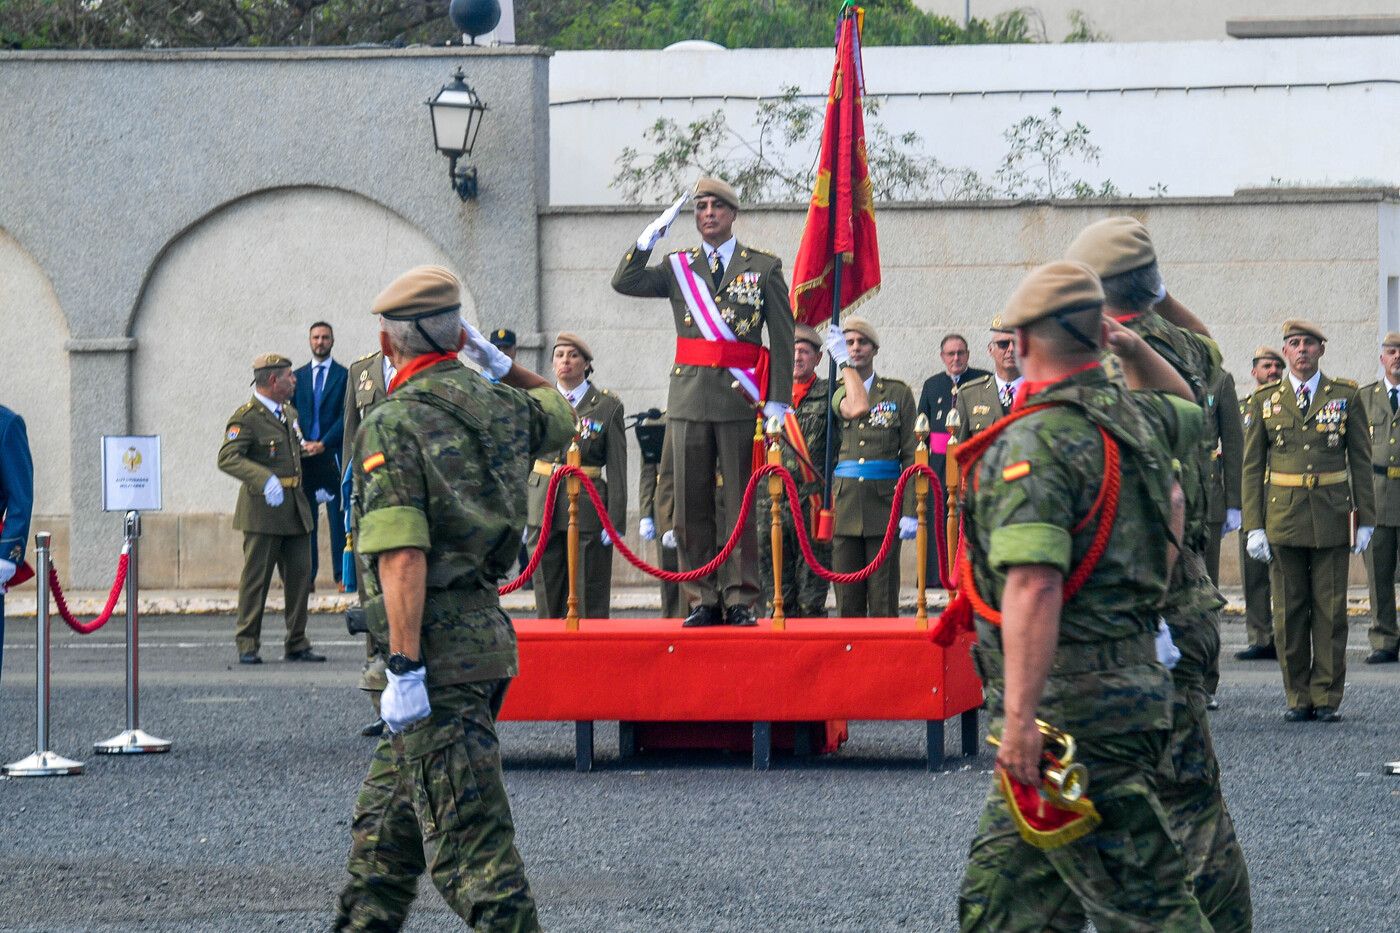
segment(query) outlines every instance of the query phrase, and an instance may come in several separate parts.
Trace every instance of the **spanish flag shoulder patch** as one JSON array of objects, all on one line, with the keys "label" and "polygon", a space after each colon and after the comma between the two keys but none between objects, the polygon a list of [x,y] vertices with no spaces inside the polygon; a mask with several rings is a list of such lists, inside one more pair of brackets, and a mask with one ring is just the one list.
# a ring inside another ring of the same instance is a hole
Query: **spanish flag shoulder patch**
[{"label": "spanish flag shoulder patch", "polygon": [[1010,482],[1021,479],[1031,473],[1031,465],[1029,461],[1023,460],[1003,468],[1002,473],[1002,480],[1005,482]]},{"label": "spanish flag shoulder patch", "polygon": [[369,473],[381,466],[386,462],[385,455],[381,452],[377,452],[365,458],[362,462],[362,468],[364,473]]}]

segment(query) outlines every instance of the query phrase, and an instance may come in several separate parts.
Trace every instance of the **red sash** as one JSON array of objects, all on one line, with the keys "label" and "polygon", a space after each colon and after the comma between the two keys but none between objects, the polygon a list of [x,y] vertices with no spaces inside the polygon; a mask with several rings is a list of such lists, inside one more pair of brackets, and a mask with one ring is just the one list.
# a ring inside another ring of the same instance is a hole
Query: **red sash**
[{"label": "red sash", "polygon": [[744,342],[723,342],[697,338],[676,337],[675,364],[715,368],[728,368],[751,369],[755,371],[755,382],[765,395],[765,402],[769,376],[769,354],[766,348],[756,344]]}]

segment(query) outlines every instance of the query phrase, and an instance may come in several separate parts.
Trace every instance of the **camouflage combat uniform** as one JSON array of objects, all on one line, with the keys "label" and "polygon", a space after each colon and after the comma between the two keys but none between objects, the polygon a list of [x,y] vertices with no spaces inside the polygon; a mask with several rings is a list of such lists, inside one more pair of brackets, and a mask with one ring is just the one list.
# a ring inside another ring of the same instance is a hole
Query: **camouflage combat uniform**
[{"label": "camouflage combat uniform", "polygon": [[[979,821],[959,899],[963,930],[1081,929],[1086,915],[1101,930],[1209,930],[1187,880],[1187,867],[1154,789],[1171,726],[1171,679],[1156,657],[1153,637],[1168,581],[1165,548],[1143,548],[1144,542],[1165,542],[1174,450],[1200,436],[1200,409],[1158,393],[1129,393],[1095,368],[1032,395],[1026,404],[1050,401],[1067,403],[1028,416],[1007,428],[982,457],[963,515],[978,590],[989,605],[999,605],[1009,567],[1030,564],[1051,564],[1066,574],[1082,560],[1098,526],[1093,521],[1079,529],[1103,482],[1104,450],[1097,426],[1116,438],[1122,455],[1120,498],[1109,545],[1087,583],[1062,607],[1054,662],[1035,715],[1073,735],[1090,773],[1090,795],[1104,822],[1093,832],[1060,848],[1040,850],[1021,839],[1002,794],[994,786]],[[993,734],[1002,730],[1004,675],[1000,628],[978,617],[975,659],[985,687]]]},{"label": "camouflage combat uniform", "polygon": [[[812,496],[820,496],[822,491],[821,473],[824,468],[828,417],[827,412],[828,381],[816,377],[794,412],[818,478],[804,483],[800,465],[792,446],[785,440],[781,442],[782,462],[797,482],[800,502],[810,537],[815,535],[815,518],[810,502]],[[791,617],[823,617],[827,615],[826,604],[829,584],[810,569],[801,553],[790,505],[785,501],[782,508],[783,594],[785,614]],[[766,509],[756,509],[760,560],[760,579],[768,614],[772,612],[773,580],[771,530]],[[812,548],[819,562],[830,568],[832,549],[831,541],[821,542],[812,537]],[[767,499],[760,495],[755,505],[764,505]],[[836,420],[837,440],[839,446],[839,420]]]},{"label": "camouflage combat uniform", "polygon": [[419,548],[427,554],[427,590],[420,637],[432,715],[380,741],[355,806],[349,869],[352,878],[340,896],[335,930],[395,930],[402,924],[425,866],[447,904],[478,930],[526,931],[539,929],[533,900],[514,841],[513,821],[502,780],[495,717],[518,663],[514,630],[500,606],[495,583],[513,566],[525,520],[525,478],[537,453],[567,444],[575,426],[568,402],[551,387],[523,392],[484,380],[454,360],[438,363],[415,375],[368,415],[357,436],[354,465],[357,548],[365,564],[365,606],[371,635],[387,655],[388,626],[375,555],[401,548]]}]

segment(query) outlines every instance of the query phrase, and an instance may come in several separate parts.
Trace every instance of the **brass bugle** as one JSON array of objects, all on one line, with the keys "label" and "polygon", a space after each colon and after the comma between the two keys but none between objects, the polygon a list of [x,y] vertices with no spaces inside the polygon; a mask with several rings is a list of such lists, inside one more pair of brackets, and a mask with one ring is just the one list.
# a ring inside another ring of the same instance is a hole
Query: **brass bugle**
[{"label": "brass bugle", "polygon": [[[1035,726],[1048,743],[1042,754],[1041,772],[1044,783],[1044,790],[1051,799],[1058,802],[1074,802],[1083,798],[1088,791],[1089,781],[1088,769],[1083,764],[1074,762],[1076,747],[1075,741],[1069,733],[1037,718]],[[994,736],[990,735],[986,739],[991,746],[999,747],[1001,742]]]}]

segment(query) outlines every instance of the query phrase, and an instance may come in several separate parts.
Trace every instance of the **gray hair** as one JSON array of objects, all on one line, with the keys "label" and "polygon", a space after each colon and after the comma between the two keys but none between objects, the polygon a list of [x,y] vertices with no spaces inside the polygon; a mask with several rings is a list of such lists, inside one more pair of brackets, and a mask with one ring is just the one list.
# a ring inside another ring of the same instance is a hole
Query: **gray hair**
[{"label": "gray hair", "polygon": [[1147,265],[1118,275],[1109,277],[1102,280],[1107,305],[1127,312],[1143,312],[1152,307],[1157,301],[1157,297],[1162,281],[1158,264],[1154,261]]},{"label": "gray hair", "polygon": [[[410,357],[435,352],[440,348],[447,353],[455,350],[458,344],[461,327],[460,317],[456,314],[443,313],[416,321],[391,319],[381,316],[380,324],[381,331],[387,335],[391,347],[399,354]],[[438,348],[434,347],[430,341],[437,342]]]}]

